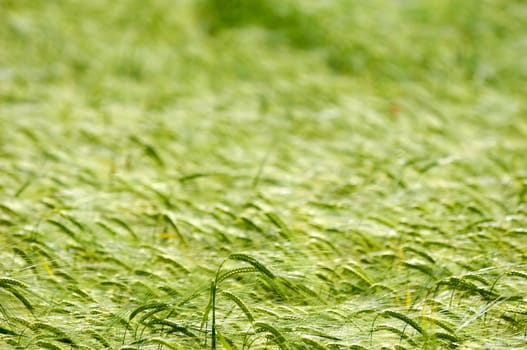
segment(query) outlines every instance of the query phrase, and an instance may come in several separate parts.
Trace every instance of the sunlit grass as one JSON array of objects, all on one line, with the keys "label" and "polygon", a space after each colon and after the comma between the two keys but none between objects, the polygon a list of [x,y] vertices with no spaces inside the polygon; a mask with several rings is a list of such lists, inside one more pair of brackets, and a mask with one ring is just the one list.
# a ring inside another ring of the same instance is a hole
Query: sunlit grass
[{"label": "sunlit grass", "polygon": [[525,97],[526,7],[521,1],[328,1],[324,2],[212,0],[171,2],[165,1],[0,1],[0,249],[0,347],[34,349],[213,349],[444,349],[505,349],[526,347],[527,234],[527,197]]}]

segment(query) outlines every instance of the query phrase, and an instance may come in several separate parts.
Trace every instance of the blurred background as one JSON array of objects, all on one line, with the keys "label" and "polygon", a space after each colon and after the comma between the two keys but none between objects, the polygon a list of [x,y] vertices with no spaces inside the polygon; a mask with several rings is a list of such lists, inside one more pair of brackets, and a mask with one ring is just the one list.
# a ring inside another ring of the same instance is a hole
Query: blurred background
[{"label": "blurred background", "polygon": [[[147,109],[166,108],[180,97],[210,92],[216,94],[229,94],[229,84],[236,82],[252,83],[244,93],[264,104],[300,104],[307,107],[319,100],[335,98],[342,83],[348,93],[369,91],[373,94],[404,94],[406,85],[419,82],[439,96],[466,93],[465,85],[472,89],[490,85],[512,94],[525,93],[523,81],[527,76],[525,28],[526,8],[524,1],[506,0],[470,0],[462,1],[372,0],[367,2],[343,0],[308,1],[290,0],[214,0],[142,1],[134,0],[102,1],[59,0],[47,1],[21,0],[2,0],[0,18],[0,96],[3,103],[21,100],[52,100],[63,94],[80,98],[89,106],[127,100],[141,103]],[[329,87],[326,79],[333,79]]]}]

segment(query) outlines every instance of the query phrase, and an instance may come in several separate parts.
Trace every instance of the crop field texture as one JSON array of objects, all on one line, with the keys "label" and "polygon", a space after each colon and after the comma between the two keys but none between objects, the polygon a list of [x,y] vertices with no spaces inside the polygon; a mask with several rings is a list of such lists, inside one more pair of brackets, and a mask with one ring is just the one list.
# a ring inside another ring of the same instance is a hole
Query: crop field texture
[{"label": "crop field texture", "polygon": [[247,349],[527,349],[527,3],[522,0],[367,0],[198,0],[115,0],[0,0],[0,349]]}]

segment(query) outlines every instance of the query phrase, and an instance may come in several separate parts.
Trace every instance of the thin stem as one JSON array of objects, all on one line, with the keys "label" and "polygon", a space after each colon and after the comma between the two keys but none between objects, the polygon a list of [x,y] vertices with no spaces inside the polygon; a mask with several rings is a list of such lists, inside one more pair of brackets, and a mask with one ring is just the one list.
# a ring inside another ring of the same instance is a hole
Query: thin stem
[{"label": "thin stem", "polygon": [[213,280],[211,285],[212,305],[212,325],[211,344],[212,350],[216,350],[216,317],[215,313],[216,287],[216,282],[217,281]]}]

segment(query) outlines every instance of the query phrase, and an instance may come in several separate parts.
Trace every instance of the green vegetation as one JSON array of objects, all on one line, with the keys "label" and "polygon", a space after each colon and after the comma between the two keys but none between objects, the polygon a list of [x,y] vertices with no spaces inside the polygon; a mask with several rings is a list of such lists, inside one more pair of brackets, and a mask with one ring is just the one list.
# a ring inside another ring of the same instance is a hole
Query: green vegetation
[{"label": "green vegetation", "polygon": [[0,349],[518,349],[527,347],[527,106],[527,44],[527,3],[513,0],[419,1],[182,0],[176,1],[0,0]]}]

